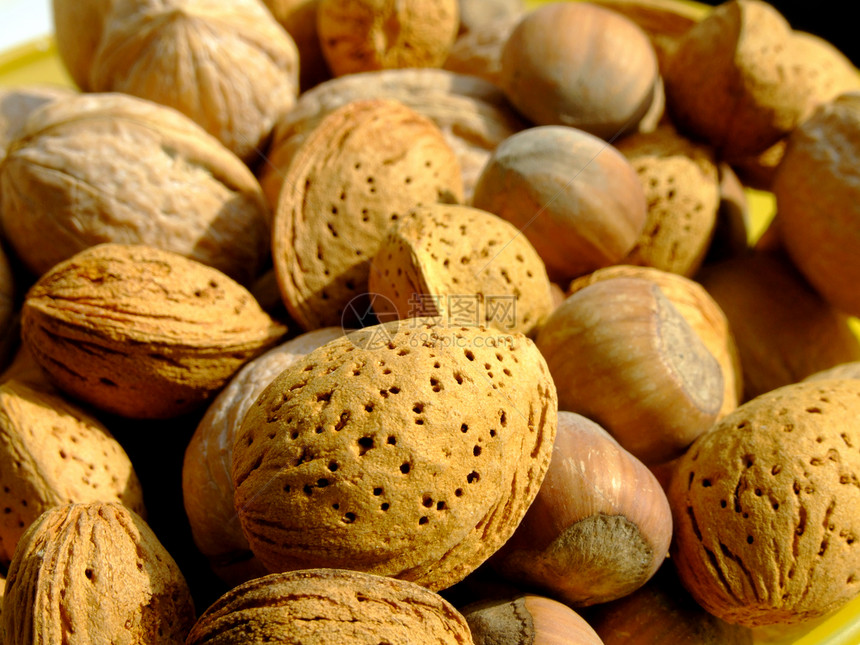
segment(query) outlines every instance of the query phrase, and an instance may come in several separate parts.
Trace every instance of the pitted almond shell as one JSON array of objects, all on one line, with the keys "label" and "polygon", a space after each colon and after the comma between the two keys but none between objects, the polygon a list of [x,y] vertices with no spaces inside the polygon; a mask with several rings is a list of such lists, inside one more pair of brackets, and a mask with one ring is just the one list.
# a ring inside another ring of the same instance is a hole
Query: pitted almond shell
[{"label": "pitted almond shell", "polygon": [[652,132],[635,134],[624,138],[617,144],[618,149],[628,160],[639,175],[648,205],[645,226],[638,240],[622,263],[647,266],[690,277],[699,269],[710,247],[715,229],[720,202],[720,176],[713,150],[708,146],[694,142],[680,135],[672,127],[664,126]]},{"label": "pitted almond shell", "polygon": [[245,284],[253,280],[267,255],[270,215],[258,182],[243,162],[188,118],[171,109],[145,100],[119,94],[86,94],[56,100],[35,112],[18,139],[11,143],[6,161],[0,168],[0,218],[9,241],[29,269],[38,275],[89,246],[108,242],[144,244],[176,252],[216,268]]},{"label": "pitted almond shell", "polygon": [[262,310],[247,290],[220,272],[179,255],[139,245],[103,244],[86,250],[53,268],[30,289],[22,309],[22,339],[38,362],[62,390],[101,409],[128,417],[153,418],[171,417],[198,407],[220,389],[244,363],[269,349],[286,331]]},{"label": "pitted almond shell", "polygon": [[720,365],[723,377],[723,399],[718,418],[723,417],[736,408],[743,394],[742,372],[737,346],[726,316],[717,303],[700,284],[688,278],[650,267],[616,265],[601,269],[575,280],[570,284],[568,293],[572,294],[589,285],[601,280],[625,277],[643,278],[654,282],[695,332]]},{"label": "pitted almond shell", "polygon": [[212,402],[200,422],[186,449],[182,474],[184,505],[195,543],[219,576],[229,582],[237,583],[266,573],[265,569],[254,559],[240,526],[233,501],[234,493],[231,472],[234,436],[242,420],[259,395],[282,371],[319,346],[342,335],[344,331],[338,327],[329,327],[306,333],[275,347],[247,364],[238,372]]},{"label": "pitted almond shell", "polygon": [[459,0],[410,0],[406,2],[393,3],[377,0],[320,0],[317,10],[317,29],[324,56],[329,68],[335,76],[392,68],[408,68],[441,67],[458,32],[459,22]]},{"label": "pitted almond shell", "polygon": [[359,645],[377,645],[381,643],[406,643],[417,645],[469,645],[473,643],[468,625],[462,615],[442,597],[415,583],[354,571],[331,569],[310,569],[265,576],[236,587],[217,600],[200,618],[188,637],[187,645],[237,645],[247,643],[249,633],[261,642],[301,643],[305,645],[322,645],[335,642]]},{"label": "pitted almond shell", "polygon": [[457,160],[435,123],[395,100],[363,100],[350,103],[327,115],[307,137],[290,164],[278,202],[273,227],[273,260],[282,296],[291,316],[306,330],[352,323],[342,318],[345,309],[367,311],[368,267],[390,225],[416,205],[438,202],[461,202],[462,184]]},{"label": "pitted almond shell", "polygon": [[852,379],[801,382],[770,391],[743,405],[695,442],[678,464],[668,491],[676,529],[672,556],[685,586],[705,609],[728,622],[751,626],[801,622],[826,615],[860,593],[860,467],[858,411],[860,404],[860,381]]},{"label": "pitted almond shell", "polygon": [[250,547],[271,572],[316,567],[348,568],[414,581],[436,591],[464,578],[510,537],[535,495],[548,465],[557,423],[557,398],[546,364],[532,342],[520,334],[505,334],[479,327],[440,327],[412,319],[365,328],[322,346],[282,373],[261,395],[246,416],[236,438],[233,457],[236,508]]},{"label": "pitted almond shell", "polygon": [[469,203],[474,185],[485,163],[496,146],[509,136],[525,128],[525,124],[510,106],[499,87],[475,76],[445,70],[424,68],[386,70],[339,77],[328,81],[302,94],[293,109],[280,120],[275,130],[267,164],[261,169],[260,182],[270,204],[275,205],[289,164],[301,144],[320,121],[333,111],[352,101],[379,98],[397,100],[433,121],[439,128],[460,162],[463,183],[464,203]]},{"label": "pitted almond shell", "polygon": [[440,204],[428,204],[414,209],[399,220],[382,243],[371,265],[369,284],[371,293],[384,296],[373,301],[380,308],[393,303],[398,318],[436,316],[449,323],[480,324],[503,331],[532,333],[553,308],[550,284],[543,261],[529,242],[512,224],[488,212],[467,206]]},{"label": "pitted almond shell", "polygon": [[664,73],[668,109],[679,130],[694,138],[706,141],[716,149],[720,157],[728,161],[761,153],[794,129],[808,114],[810,104],[817,103],[815,74],[803,71],[805,54],[802,50],[794,48],[794,33],[787,21],[771,4],[758,0],[733,0],[721,4],[681,37]]},{"label": "pitted almond shell", "polygon": [[8,572],[0,630],[5,630],[5,643],[12,645],[37,642],[48,643],[70,642],[70,634],[87,638],[86,642],[122,645],[181,645],[193,625],[195,612],[187,584],[175,562],[146,523],[135,513],[116,503],[91,503],[60,506],[45,511],[23,536]]},{"label": "pitted almond shell", "polygon": [[18,541],[28,526],[50,507],[75,502],[118,501],[141,515],[145,514],[141,487],[131,462],[122,447],[102,424],[87,413],[56,395],[34,389],[23,383],[13,380],[0,385],[0,504],[3,510],[0,520],[0,563],[8,565]]},{"label": "pitted almond shell", "polygon": [[294,105],[298,90],[298,51],[293,40],[259,0],[236,0],[226,3],[203,0],[113,0],[88,76],[90,90],[98,92],[119,92],[147,99],[176,109],[189,117],[243,160],[250,162],[260,155],[277,119]]}]

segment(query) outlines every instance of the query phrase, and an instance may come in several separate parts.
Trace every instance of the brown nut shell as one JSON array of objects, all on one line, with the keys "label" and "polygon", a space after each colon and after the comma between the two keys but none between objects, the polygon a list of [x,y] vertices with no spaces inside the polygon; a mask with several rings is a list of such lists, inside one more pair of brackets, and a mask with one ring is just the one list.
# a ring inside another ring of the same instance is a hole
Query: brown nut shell
[{"label": "brown nut shell", "polygon": [[476,184],[472,205],[502,217],[520,229],[539,253],[552,280],[564,282],[602,267],[617,263],[632,249],[643,229],[646,219],[646,201],[641,182],[634,168],[617,149],[596,137],[577,129],[563,126],[542,126],[528,129],[510,136],[497,147],[486,164]]},{"label": "brown nut shell", "polygon": [[257,180],[237,157],[185,116],[165,107],[137,98],[111,93],[76,95],[54,101],[33,114],[0,168],[0,218],[7,238],[29,269],[38,275],[87,247],[106,242],[145,244],[182,254],[214,267],[241,282],[250,283],[265,260],[268,246],[270,215]]},{"label": "brown nut shell", "polygon": [[187,645],[239,645],[274,642],[326,645],[332,643],[348,643],[358,645],[377,645],[381,643],[408,643],[416,645],[473,645],[467,623],[461,614],[440,596],[417,584],[356,571],[332,569],[309,569],[265,576],[232,589],[207,609],[189,634]]},{"label": "brown nut shell", "polygon": [[226,3],[203,0],[114,0],[89,71],[89,84],[92,91],[130,94],[171,107],[188,116],[240,158],[249,162],[256,159],[262,152],[276,120],[293,106],[298,92],[298,52],[294,41],[259,0],[236,0]]},{"label": "brown nut shell", "polygon": [[368,311],[367,285],[370,263],[390,225],[414,206],[438,201],[455,202],[462,201],[462,180],[455,155],[433,122],[393,99],[351,102],[326,116],[302,144],[287,171],[273,224],[273,260],[282,296],[292,318],[307,331],[325,326],[355,325],[353,318],[342,319],[348,304],[351,311]]},{"label": "brown nut shell", "polygon": [[587,621],[569,607],[555,600],[534,594],[525,594],[509,599],[479,601],[466,606],[461,610],[471,630],[475,645],[604,645]]},{"label": "brown nut shell", "polygon": [[606,140],[615,139],[621,132],[635,129],[652,104],[658,76],[657,58],[648,37],[636,24],[619,13],[590,3],[550,2],[536,8],[525,15],[507,39],[501,57],[501,85],[512,104],[535,125],[561,125],[578,128]]},{"label": "brown nut shell", "polygon": [[839,54],[796,34],[774,6],[758,0],[734,0],[723,3],[684,35],[669,63],[665,75],[668,108],[674,123],[685,133],[708,142],[716,148],[722,158],[731,161],[757,155],[774,145],[804,120],[815,106],[852,87],[848,71],[852,66]]},{"label": "brown nut shell", "polygon": [[535,495],[548,465],[556,427],[557,399],[545,362],[531,341],[519,334],[505,334],[478,327],[438,327],[412,319],[357,330],[312,352],[273,381],[248,412],[237,435],[232,459],[236,509],[252,550],[272,572],[322,566],[354,569],[414,581],[435,591],[450,586],[480,565],[512,534]]},{"label": "brown nut shell", "polygon": [[89,83],[89,71],[104,28],[104,24],[114,0],[52,0],[52,17],[58,56],[74,82],[83,91],[91,90]]},{"label": "brown nut shell", "polygon": [[145,514],[142,490],[131,462],[122,447],[102,424],[90,415],[56,395],[34,389],[21,382],[13,380],[0,385],[0,500],[4,512],[0,518],[0,564],[7,565],[21,536],[33,521],[48,508],[69,503],[101,501],[119,501],[139,514]]},{"label": "brown nut shell", "polygon": [[646,583],[665,560],[672,534],[671,511],[662,486],[648,468],[623,448],[599,425],[577,414],[560,410],[552,459],[538,495],[512,537],[491,559],[491,563],[511,581],[538,588],[571,607],[583,607],[610,601],[629,594]]},{"label": "brown nut shell", "polygon": [[382,243],[371,265],[369,284],[370,292],[384,297],[374,301],[383,307],[393,304],[397,317],[431,317],[450,324],[482,324],[502,331],[533,332],[553,308],[550,284],[543,262],[529,242],[513,225],[485,211],[467,206],[438,204],[429,204],[414,209],[399,220]]},{"label": "brown nut shell", "polygon": [[334,76],[384,69],[427,67],[441,67],[457,35],[459,24],[458,0],[404,0],[393,3],[383,0],[320,0],[317,11],[317,29],[324,57]]},{"label": "brown nut shell", "polygon": [[62,390],[103,410],[130,417],[159,418],[175,416],[198,407],[220,389],[243,364],[275,344],[287,330],[264,313],[248,291],[222,273],[174,253],[137,245],[103,244],[85,250],[53,268],[30,289],[22,309],[22,336],[33,356]]},{"label": "brown nut shell", "polygon": [[5,644],[22,645],[35,642],[58,643],[69,640],[69,634],[87,635],[90,642],[150,645],[182,645],[195,620],[195,612],[187,584],[177,565],[147,524],[135,513],[116,503],[89,503],[55,507],[43,513],[22,538],[9,569],[0,631],[5,631]]},{"label": "brown nut shell", "polygon": [[723,401],[718,417],[724,416],[735,409],[743,393],[742,373],[738,351],[728,319],[717,303],[699,283],[679,275],[650,267],[617,265],[601,269],[573,281],[569,286],[568,295],[598,281],[622,277],[644,278],[656,284],[693,329],[720,365],[724,382]]},{"label": "brown nut shell", "polygon": [[850,93],[822,106],[790,135],[785,153],[776,173],[773,188],[779,214],[781,240],[796,266],[823,297],[839,309],[851,315],[860,315],[860,294],[857,285],[860,280],[860,266],[856,251],[860,242],[860,120],[860,93]]},{"label": "brown nut shell", "polygon": [[184,504],[195,544],[221,579],[235,584],[267,573],[254,557],[242,532],[233,502],[234,490],[231,474],[234,437],[243,418],[258,396],[282,371],[319,346],[342,335],[342,328],[328,327],[303,334],[277,346],[246,364],[211,403],[196,429],[185,451],[182,474],[182,484]]},{"label": "brown nut shell", "polygon": [[684,585],[705,609],[726,621],[751,626],[800,622],[826,615],[860,593],[860,487],[857,482],[860,469],[858,412],[860,381],[848,379],[797,383],[773,390],[741,406],[693,444],[676,468],[669,492],[676,529],[672,555]]},{"label": "brown nut shell", "polygon": [[659,463],[678,456],[715,421],[721,407],[724,388],[720,366],[698,336],[656,284],[640,278],[617,278],[592,284],[570,296],[547,320],[538,333],[537,344],[546,359],[558,391],[560,409],[582,414],[603,426],[625,449],[647,464]]}]

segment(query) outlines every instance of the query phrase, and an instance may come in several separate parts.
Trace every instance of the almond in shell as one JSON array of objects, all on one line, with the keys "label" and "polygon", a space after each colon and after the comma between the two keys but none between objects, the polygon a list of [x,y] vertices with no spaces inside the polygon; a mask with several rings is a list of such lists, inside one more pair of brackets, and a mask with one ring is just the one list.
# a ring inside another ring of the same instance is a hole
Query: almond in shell
[{"label": "almond in shell", "polygon": [[267,387],[248,412],[237,435],[232,458],[236,508],[250,547],[271,572],[317,567],[349,568],[409,580],[438,591],[464,578],[509,538],[536,494],[547,469],[557,424],[557,396],[543,358],[530,340],[519,334],[503,334],[480,327],[441,327],[410,319],[365,328],[322,346],[285,371]]},{"label": "almond in shell", "polygon": [[462,205],[429,204],[412,210],[392,228],[373,260],[369,280],[370,292],[384,297],[375,300],[382,306],[392,304],[398,317],[436,317],[449,323],[481,324],[504,331],[533,332],[553,308],[550,284],[543,262],[529,242],[512,224],[486,211]]},{"label": "almond in shell", "polygon": [[370,263],[391,224],[415,206],[439,201],[456,202],[462,201],[462,183],[458,161],[435,123],[395,100],[368,100],[351,102],[325,117],[305,140],[287,170],[273,225],[273,259],[281,294],[292,318],[306,330],[343,324],[355,326],[355,321],[344,310],[364,312],[368,309],[367,290]]},{"label": "almond in shell", "polygon": [[249,633],[254,635],[254,642],[301,643],[305,645],[324,645],[337,642],[359,645],[378,645],[382,643],[409,643],[415,645],[473,645],[470,630],[463,616],[439,595],[413,583],[355,571],[331,569],[311,569],[265,576],[234,588],[213,604],[200,618],[188,637],[187,645],[237,645],[249,643]]},{"label": "almond in shell", "polygon": [[63,391],[106,411],[133,418],[169,418],[198,407],[214,395],[243,364],[275,345],[286,330],[263,311],[248,291],[219,271],[170,252],[139,245],[102,244],[83,251],[45,274],[31,289],[24,302],[22,313],[22,338],[37,361]]},{"label": "almond in shell", "polygon": [[7,645],[72,642],[70,634],[77,642],[152,645],[182,645],[195,620],[195,612],[186,581],[175,562],[146,523],[136,514],[120,504],[96,502],[58,506],[43,513],[22,538],[9,569],[1,623]]},{"label": "almond in shell", "polygon": [[196,546],[206,556],[215,572],[225,581],[237,583],[267,573],[254,557],[242,532],[233,502],[234,491],[231,472],[234,437],[243,418],[258,396],[282,371],[319,346],[342,335],[344,331],[338,327],[330,327],[308,332],[277,346],[245,365],[211,403],[191,439],[185,452],[182,479],[184,505]]},{"label": "almond in shell", "polygon": [[0,519],[0,563],[8,564],[20,538],[28,526],[50,507],[75,502],[118,501],[141,515],[145,513],[141,487],[129,458],[122,447],[102,424],[90,415],[57,395],[40,391],[15,380],[0,385],[0,504],[4,511]]}]

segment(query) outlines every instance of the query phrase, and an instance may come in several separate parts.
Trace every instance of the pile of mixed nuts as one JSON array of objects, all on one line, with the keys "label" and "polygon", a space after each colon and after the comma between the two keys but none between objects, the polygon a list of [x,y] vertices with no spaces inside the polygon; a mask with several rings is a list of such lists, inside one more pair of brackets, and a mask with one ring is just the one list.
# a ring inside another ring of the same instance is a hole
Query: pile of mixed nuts
[{"label": "pile of mixed nuts", "polygon": [[[416,643],[744,644],[790,642],[860,596],[860,303],[860,72],[826,40],[794,30],[775,8],[759,0],[730,0],[713,9],[667,0],[524,3],[519,0],[53,0],[57,50],[75,86],[0,87],[0,645],[47,643]],[[764,229],[750,218],[749,188],[772,192],[777,213]]]}]

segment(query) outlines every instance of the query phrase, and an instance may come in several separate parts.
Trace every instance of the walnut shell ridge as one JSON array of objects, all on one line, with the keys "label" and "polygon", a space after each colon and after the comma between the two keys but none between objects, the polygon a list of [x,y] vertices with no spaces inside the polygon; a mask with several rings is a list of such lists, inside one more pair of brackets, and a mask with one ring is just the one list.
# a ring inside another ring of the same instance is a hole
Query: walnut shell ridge
[{"label": "walnut shell ridge", "polygon": [[860,471],[858,408],[860,404],[860,380],[837,379],[796,383],[765,393],[738,408],[696,441],[679,461],[668,492],[676,530],[671,554],[684,585],[704,608],[725,621],[750,626],[801,622],[824,616],[860,593]]},{"label": "walnut shell ridge", "polygon": [[102,410],[129,417],[144,418],[170,418],[194,409],[214,395],[243,364],[275,345],[287,330],[261,309],[248,291],[221,272],[174,253],[139,245],[104,244],[89,248],[50,270],[30,289],[22,309],[22,338],[34,357],[61,390]]},{"label": "walnut shell ridge", "polygon": [[34,112],[10,147],[8,156],[0,168],[0,218],[7,238],[29,270],[38,275],[87,247],[107,242],[145,244],[185,255],[217,269],[246,285],[254,279],[268,254],[270,213],[257,180],[243,162],[191,120],[172,109],[145,100],[116,93],[75,95],[57,99]]},{"label": "walnut shell ridge", "polygon": [[250,547],[271,572],[319,567],[347,568],[409,580],[437,591],[464,578],[509,538],[536,494],[548,466],[557,424],[557,396],[547,367],[532,341],[519,334],[503,334],[480,327],[440,327],[410,319],[365,328],[322,346],[285,371],[263,392],[247,414],[236,437],[232,464],[236,507]]},{"label": "walnut shell ridge", "polygon": [[243,160],[250,162],[262,153],[271,130],[279,117],[293,107],[298,93],[298,50],[292,38],[259,0],[234,0],[225,3],[208,0],[114,0],[93,57],[88,79],[91,91],[123,92],[169,106],[188,116]]}]

